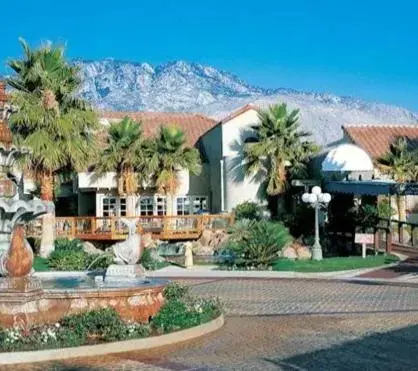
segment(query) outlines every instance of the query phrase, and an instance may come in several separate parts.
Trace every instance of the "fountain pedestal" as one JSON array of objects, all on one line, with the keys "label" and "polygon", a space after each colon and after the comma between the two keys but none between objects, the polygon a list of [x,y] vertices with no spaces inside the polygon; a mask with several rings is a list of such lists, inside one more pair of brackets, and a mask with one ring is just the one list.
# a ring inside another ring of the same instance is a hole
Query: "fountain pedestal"
[{"label": "fountain pedestal", "polygon": [[144,278],[146,273],[145,269],[141,264],[122,265],[112,264],[107,268],[104,281],[111,280],[116,280]]}]

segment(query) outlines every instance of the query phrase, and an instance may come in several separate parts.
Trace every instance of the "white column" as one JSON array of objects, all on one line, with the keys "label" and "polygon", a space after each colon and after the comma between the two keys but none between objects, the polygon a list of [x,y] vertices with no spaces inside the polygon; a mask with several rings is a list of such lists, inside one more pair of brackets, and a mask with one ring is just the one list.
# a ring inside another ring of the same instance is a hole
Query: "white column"
[{"label": "white column", "polygon": [[225,202],[226,204],[225,197],[225,179],[224,164],[224,160],[223,157],[220,161],[220,180],[221,198],[221,212],[224,212],[225,210]]},{"label": "white column", "polygon": [[96,193],[96,217],[102,217],[103,215],[102,202],[103,194],[100,193]]}]

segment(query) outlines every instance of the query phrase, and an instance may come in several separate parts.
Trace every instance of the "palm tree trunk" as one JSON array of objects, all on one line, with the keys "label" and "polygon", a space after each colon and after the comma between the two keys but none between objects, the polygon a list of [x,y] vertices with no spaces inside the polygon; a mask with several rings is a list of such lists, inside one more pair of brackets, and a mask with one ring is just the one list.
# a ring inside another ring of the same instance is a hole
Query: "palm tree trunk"
[{"label": "palm tree trunk", "polygon": [[406,221],[406,196],[404,195],[398,195],[397,199],[398,207],[398,220],[401,221]]},{"label": "palm tree trunk", "polygon": [[48,201],[53,201],[54,195],[54,182],[52,172],[47,170],[44,170],[40,175],[40,196],[41,200]]},{"label": "palm tree trunk", "polygon": [[127,217],[131,217],[135,216],[135,195],[138,188],[138,184],[136,176],[132,168],[128,167],[123,170],[123,182],[124,190],[126,195],[127,209]]},{"label": "palm tree trunk", "polygon": [[[406,221],[406,196],[404,195],[399,195],[397,196],[398,216],[398,220],[403,222]],[[399,238],[401,243],[407,242],[408,238],[408,237],[406,233],[406,225],[401,225],[400,229],[399,230],[400,235]]]},{"label": "palm tree trunk", "polygon": [[[40,257],[47,258],[54,249],[55,231],[55,214],[49,213],[42,216],[42,233],[40,247]],[[53,201],[53,176],[51,171],[43,171],[40,176],[41,199],[45,201]]]},{"label": "palm tree trunk", "polygon": [[132,195],[130,194],[126,196],[126,215],[129,217],[134,217],[136,216],[135,207],[135,195]]}]

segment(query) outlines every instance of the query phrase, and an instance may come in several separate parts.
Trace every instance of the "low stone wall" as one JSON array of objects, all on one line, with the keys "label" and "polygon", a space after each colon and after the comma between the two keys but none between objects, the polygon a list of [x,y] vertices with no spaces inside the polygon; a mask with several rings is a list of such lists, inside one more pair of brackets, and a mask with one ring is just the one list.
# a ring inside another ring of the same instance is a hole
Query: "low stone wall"
[{"label": "low stone wall", "polygon": [[159,311],[164,301],[163,294],[164,285],[150,287],[118,288],[83,289],[75,290],[55,290],[45,291],[39,288],[33,291],[17,293],[0,291],[0,325],[4,327],[11,327],[18,324],[30,325],[46,323],[55,323],[65,316],[102,308],[113,308],[125,319],[140,322],[146,322]]},{"label": "low stone wall", "polygon": [[207,323],[191,328],[167,334],[138,339],[93,345],[67,348],[53,349],[34,351],[12,352],[4,353],[0,353],[0,365],[8,365],[48,361],[61,360],[73,358],[99,356],[134,351],[143,351],[154,348],[171,345],[191,340],[208,334],[218,330],[224,325],[224,318],[222,314],[221,316]]}]

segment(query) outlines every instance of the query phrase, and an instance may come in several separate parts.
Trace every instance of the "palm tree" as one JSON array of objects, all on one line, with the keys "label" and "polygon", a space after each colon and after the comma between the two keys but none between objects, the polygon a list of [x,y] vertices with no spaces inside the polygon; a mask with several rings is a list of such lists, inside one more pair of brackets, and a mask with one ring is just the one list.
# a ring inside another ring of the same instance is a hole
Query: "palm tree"
[{"label": "palm tree", "polygon": [[[11,101],[18,107],[18,111],[11,116],[10,125],[15,140],[18,144],[28,146],[31,150],[31,154],[27,160],[27,167],[34,175],[40,186],[40,196],[42,200],[52,201],[54,197],[54,189],[55,177],[60,174],[85,169],[89,164],[95,153],[95,137],[94,132],[98,126],[98,120],[95,112],[88,107],[86,103],[75,97],[81,82],[78,77],[78,70],[65,61],[63,48],[46,45],[32,51],[25,41],[21,40],[25,58],[21,60],[11,60],[8,65],[15,71],[15,75],[8,79],[8,83],[13,89]],[[47,256],[53,248],[54,231],[55,219],[50,215],[43,217],[43,231],[40,252],[42,256]]]},{"label": "palm tree", "polygon": [[121,121],[113,124],[109,127],[108,134],[107,146],[102,153],[96,169],[99,173],[111,171],[116,171],[117,175],[117,190],[119,196],[127,195],[127,210],[128,216],[134,216],[134,211],[131,206],[133,205],[130,199],[137,193],[139,176],[146,177],[147,155],[147,141],[143,140],[141,124],[127,117]]},{"label": "palm tree", "polygon": [[256,138],[256,142],[246,143],[244,149],[244,153],[247,175],[252,176],[256,176],[264,180],[264,186],[268,196],[273,197],[283,194],[287,188],[289,177],[294,176],[302,176],[306,175],[306,161],[319,149],[316,145],[307,139],[311,133],[300,130],[299,117],[299,110],[292,110],[289,114],[286,103],[269,106],[268,110],[259,111],[259,118],[260,124],[253,127]]},{"label": "palm tree", "polygon": [[[403,183],[411,181],[416,181],[418,165],[417,158],[417,154],[410,150],[406,138],[401,137],[394,141],[390,146],[389,152],[388,152],[382,157],[377,160],[378,166],[381,171],[389,176],[398,183]],[[397,195],[398,217],[400,221],[406,221],[406,196],[401,194]]]},{"label": "palm tree", "polygon": [[159,192],[166,195],[167,201],[167,214],[172,216],[173,210],[173,200],[172,198],[175,194],[178,187],[177,172],[182,169],[187,170],[192,174],[196,175],[200,174],[202,168],[200,155],[198,149],[185,146],[186,141],[185,134],[183,131],[174,126],[161,126],[158,136],[153,142],[153,147],[151,151],[151,157],[148,163],[149,172],[154,174],[155,182]]}]

